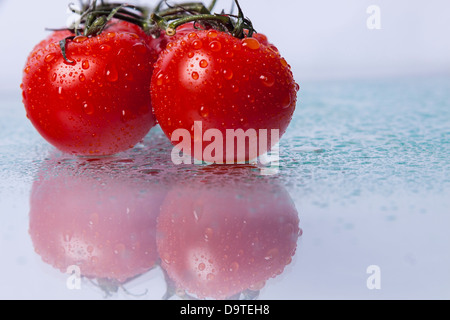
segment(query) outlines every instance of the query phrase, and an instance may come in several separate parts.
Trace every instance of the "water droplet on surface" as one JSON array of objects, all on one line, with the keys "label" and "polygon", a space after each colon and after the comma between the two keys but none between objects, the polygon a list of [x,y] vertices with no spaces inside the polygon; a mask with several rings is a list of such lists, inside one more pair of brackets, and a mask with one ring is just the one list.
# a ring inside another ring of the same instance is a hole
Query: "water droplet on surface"
[{"label": "water droplet on surface", "polygon": [[236,272],[239,268],[239,264],[236,262],[234,262],[230,265],[229,270],[231,272]]},{"label": "water droplet on surface", "polygon": [[215,277],[214,274],[210,273],[207,275],[207,280],[211,281],[214,280]]},{"label": "water droplet on surface", "polygon": [[207,60],[203,59],[204,60],[201,60],[199,64],[201,68],[205,68],[209,65],[208,64]]},{"label": "water droplet on surface", "polygon": [[56,81],[57,79],[57,74],[55,73],[53,73],[52,77],[52,81]]},{"label": "water droplet on surface", "polygon": [[114,254],[118,255],[119,254],[123,253],[124,252],[126,248],[124,244],[120,243],[116,245],[114,249]]},{"label": "water droplet on surface", "polygon": [[214,232],[212,228],[206,228],[205,230],[204,237],[205,241],[209,241],[213,236]]},{"label": "water droplet on surface", "polygon": [[264,259],[267,261],[271,260],[272,259],[278,255],[279,251],[277,248],[273,248],[269,250],[266,254]]},{"label": "water droplet on surface", "polygon": [[256,50],[260,48],[260,44],[258,40],[254,38],[246,38],[242,40],[242,44],[243,46],[248,48],[252,50]]},{"label": "water droplet on surface", "polygon": [[84,74],[80,74],[79,76],[79,80],[82,82],[83,82],[87,79],[86,78]]},{"label": "water droplet on surface", "polygon": [[193,58],[194,57],[194,53],[193,52],[189,52],[188,55],[189,58]]},{"label": "water droplet on surface", "polygon": [[200,263],[198,266],[198,270],[203,271],[205,270],[206,266],[204,263]]},{"label": "water droplet on surface", "polygon": [[192,72],[192,77],[194,80],[198,80],[199,78],[199,74],[196,72]]}]

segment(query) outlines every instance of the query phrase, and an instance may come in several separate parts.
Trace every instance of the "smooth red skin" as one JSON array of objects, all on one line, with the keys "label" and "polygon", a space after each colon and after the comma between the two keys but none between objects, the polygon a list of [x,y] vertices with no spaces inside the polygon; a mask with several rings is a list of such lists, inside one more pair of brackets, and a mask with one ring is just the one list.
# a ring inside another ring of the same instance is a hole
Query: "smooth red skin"
[{"label": "smooth red skin", "polygon": [[74,265],[80,267],[81,275],[89,278],[106,279],[121,283],[144,273],[155,266],[158,257],[156,246],[156,221],[165,192],[160,186],[153,187],[128,179],[113,177],[107,174],[82,173],[86,165],[73,170],[63,164],[48,168],[33,185],[30,199],[29,232],[35,250],[41,257],[43,261],[65,273],[68,267]]},{"label": "smooth red skin", "polygon": [[114,25],[99,36],[89,38],[85,41],[67,40],[67,59],[74,61],[73,65],[64,60],[59,45],[59,40],[71,35],[69,31],[57,32],[36,46],[28,58],[24,71],[22,87],[23,91],[23,100],[28,117],[40,134],[50,143],[62,151],[79,155],[111,155],[131,148],[143,138],[155,124],[150,95],[148,91],[153,65],[157,57],[157,51],[149,46],[148,39],[143,39],[137,33],[123,31],[126,27],[119,24],[117,32]]},{"label": "smooth red skin", "polygon": [[221,181],[217,181],[215,186],[198,184],[186,187],[176,187],[169,192],[161,208],[161,213],[158,219],[157,232],[158,251],[162,261],[161,265],[178,287],[201,298],[223,299],[228,298],[247,289],[260,290],[269,278],[278,276],[290,262],[295,252],[300,231],[298,215],[294,205],[286,191],[278,187],[269,187],[258,184],[243,188],[229,183],[220,188]]},{"label": "smooth red skin", "polygon": [[[203,133],[209,129],[219,129],[225,138],[227,129],[254,129],[259,133],[260,129],[279,129],[280,138],[287,129],[295,110],[298,88],[288,64],[279,54],[277,49],[268,43],[267,38],[262,35],[257,36],[262,42],[257,50],[244,45],[247,40],[241,40],[224,33],[216,32],[217,37],[211,37],[211,31],[204,30],[189,33],[181,37],[176,37],[161,54],[156,64],[151,85],[151,93],[155,115],[163,131],[170,138],[176,129],[185,129],[191,132],[191,150],[194,150],[193,126],[195,121],[202,121]],[[211,42],[220,42],[222,48],[217,51],[211,49]],[[265,150],[259,150],[258,156],[263,154],[277,142],[274,138]],[[247,151],[244,159],[234,158],[235,161],[251,160]],[[205,69],[200,66],[202,59],[209,63]],[[195,49],[195,44],[200,40],[203,46],[199,49]],[[222,160],[233,158],[225,153]],[[264,82],[260,77],[267,77],[272,80]],[[197,72],[198,80],[193,79],[193,72]],[[197,157],[198,160],[210,161],[211,159]],[[209,143],[204,142],[203,151]]]}]

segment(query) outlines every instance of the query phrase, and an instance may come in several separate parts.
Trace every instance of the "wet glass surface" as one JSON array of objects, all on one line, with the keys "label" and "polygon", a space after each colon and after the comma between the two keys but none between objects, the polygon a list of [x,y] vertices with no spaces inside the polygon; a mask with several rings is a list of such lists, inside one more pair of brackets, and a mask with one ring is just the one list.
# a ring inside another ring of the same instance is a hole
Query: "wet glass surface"
[{"label": "wet glass surface", "polygon": [[181,299],[185,298],[296,299],[356,298],[361,299],[422,298],[448,298],[450,294],[450,213],[450,78],[428,78],[308,83],[302,85],[300,101],[292,123],[281,144],[279,173],[267,176],[258,165],[219,166],[175,165],[170,160],[171,145],[157,127],[134,149],[112,157],[90,159],[73,157],[56,151],[39,136],[26,118],[20,99],[14,94],[2,96],[0,104],[0,282],[0,298],[79,299]]}]

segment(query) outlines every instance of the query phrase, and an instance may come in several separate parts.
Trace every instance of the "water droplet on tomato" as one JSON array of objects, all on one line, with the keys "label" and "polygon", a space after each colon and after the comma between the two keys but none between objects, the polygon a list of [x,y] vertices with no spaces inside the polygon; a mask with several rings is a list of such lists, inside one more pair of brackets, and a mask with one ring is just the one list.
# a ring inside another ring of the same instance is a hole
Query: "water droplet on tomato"
[{"label": "water droplet on tomato", "polygon": [[91,105],[87,103],[83,103],[83,105],[82,105],[84,113],[88,115],[92,115],[94,112],[94,107]]},{"label": "water droplet on tomato", "polygon": [[199,78],[199,74],[196,72],[192,72],[192,77],[194,80],[198,80]]},{"label": "water droplet on tomato", "polygon": [[203,46],[203,44],[201,40],[194,40],[192,43],[192,47],[197,50],[201,49]]},{"label": "water droplet on tomato", "polygon": [[299,84],[295,83],[294,87],[297,92],[301,89],[300,88]]},{"label": "water droplet on tomato", "polygon": [[209,65],[208,64],[207,60],[203,59],[204,60],[201,60],[199,64],[201,68],[205,68]]},{"label": "water droplet on tomato", "polygon": [[79,76],[79,80],[82,82],[83,82],[87,79],[86,78],[84,74],[80,74]]},{"label": "water droplet on tomato", "polygon": [[112,82],[116,82],[118,79],[118,73],[116,67],[113,65],[108,65],[106,68],[106,77],[107,81]]},{"label": "water droplet on tomato", "polygon": [[223,71],[223,75],[226,80],[229,80],[233,79],[234,74],[233,71],[228,69],[224,69]]},{"label": "water droplet on tomato", "polygon": [[142,43],[138,43],[134,45],[133,44],[133,49],[138,53],[143,54],[147,52],[147,47]]},{"label": "water droplet on tomato", "polygon": [[211,281],[214,280],[215,277],[214,274],[210,273],[207,275],[207,280]]},{"label": "water droplet on tomato", "polygon": [[210,46],[211,51],[216,52],[217,52],[221,51],[222,47],[222,44],[218,41],[212,41],[209,46]]},{"label": "water droplet on tomato", "polygon": [[90,245],[86,248],[86,249],[88,253],[92,253],[94,251],[94,247]]},{"label": "water droplet on tomato", "polygon": [[272,87],[275,83],[275,77],[273,75],[269,74],[264,74],[260,76],[260,79],[263,85],[267,87]]},{"label": "water droplet on tomato", "polygon": [[200,109],[200,114],[203,118],[207,118],[209,115],[209,113],[206,107],[202,106]]},{"label": "water droplet on tomato", "polygon": [[281,57],[280,62],[283,67],[287,67],[288,65],[287,61],[283,58],[282,59]]},{"label": "water droplet on tomato", "polygon": [[63,89],[62,87],[58,87],[58,94],[61,95],[62,95]]},{"label": "water droplet on tomato", "polygon": [[207,34],[208,37],[211,38],[217,38],[218,36],[218,32],[215,30],[210,30]]},{"label": "water droplet on tomato", "polygon": [[291,102],[291,97],[289,93],[288,92],[281,102],[281,105],[282,109],[286,109],[290,107],[292,100]]},{"label": "water droplet on tomato", "polygon": [[188,55],[189,58],[193,58],[194,57],[194,53],[193,52],[189,52]]},{"label": "water droplet on tomato", "polygon": [[164,77],[164,74],[160,73],[157,77],[156,79],[156,83],[159,87],[160,86],[163,84]]},{"label": "water droplet on tomato", "polygon": [[89,69],[90,65],[89,66],[89,62],[88,60],[84,60],[82,63],[82,68],[86,70],[87,69]]},{"label": "water droplet on tomato", "polygon": [[30,70],[30,67],[26,67],[24,70],[24,72],[28,74]]},{"label": "water droplet on tomato", "polygon": [[77,43],[81,43],[89,39],[87,38],[89,37],[82,36],[78,36],[74,38],[73,41],[73,42]]},{"label": "water droplet on tomato", "polygon": [[252,50],[256,50],[260,48],[260,44],[258,40],[254,38],[246,38],[242,40],[242,44],[243,46],[248,48]]},{"label": "water droplet on tomato", "polygon": [[105,53],[110,51],[111,50],[111,46],[107,44],[101,44],[99,48],[101,52]]},{"label": "water droplet on tomato", "polygon": [[53,82],[57,80],[57,75],[58,74],[54,73],[53,72],[52,79]]},{"label": "water droplet on tomato", "polygon": [[116,35],[116,33],[114,32],[109,32],[105,35],[109,38],[114,38]]},{"label": "water droplet on tomato", "polygon": [[46,55],[45,59],[44,57],[45,62],[49,63],[50,62],[54,60],[55,56],[55,54],[51,53],[47,55]]},{"label": "water droplet on tomato", "polygon": [[190,32],[188,36],[189,38],[193,38],[197,37],[197,34],[195,32],[191,32],[191,34]]}]

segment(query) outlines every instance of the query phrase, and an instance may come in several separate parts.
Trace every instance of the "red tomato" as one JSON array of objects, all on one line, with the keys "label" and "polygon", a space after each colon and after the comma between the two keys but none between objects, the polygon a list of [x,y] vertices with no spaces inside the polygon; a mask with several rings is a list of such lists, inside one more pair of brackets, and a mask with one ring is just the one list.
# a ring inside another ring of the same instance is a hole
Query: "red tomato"
[{"label": "red tomato", "polygon": [[298,215],[294,205],[287,192],[281,187],[256,182],[248,185],[243,185],[241,180],[227,179],[222,175],[210,183],[194,182],[188,186],[181,185],[173,188],[168,194],[162,205],[157,227],[157,244],[163,267],[177,286],[200,298],[226,299],[248,289],[257,291],[263,287],[269,278],[279,276],[290,262],[295,252],[300,231]]},{"label": "red tomato", "polygon": [[[260,34],[257,38],[238,39],[228,34],[214,30],[199,30],[174,39],[162,53],[155,65],[151,86],[151,93],[155,115],[163,131],[170,139],[177,129],[187,130],[190,134],[191,141],[185,149],[199,160],[214,162],[239,161],[252,160],[256,157],[246,148],[245,154],[237,153],[237,143],[234,149],[227,150],[226,139],[226,130],[255,130],[259,142],[261,130],[277,129],[279,137],[283,135],[291,120],[296,104],[298,86],[295,82],[289,65],[280,55],[275,47],[268,44],[267,38]],[[204,135],[209,129],[218,129],[222,135],[224,141],[207,142]],[[256,156],[263,154],[279,141],[268,136],[267,146],[261,143]],[[195,142],[203,139],[202,154],[199,156],[193,152]],[[215,152],[205,153],[205,149],[214,143],[220,146]],[[201,122],[202,126],[198,131],[201,135],[196,134],[194,122]],[[216,151],[223,151],[219,156]],[[172,141],[175,145],[180,141]]]},{"label": "red tomato", "polygon": [[165,192],[161,185],[155,186],[135,178],[129,179],[124,175],[111,175],[111,172],[102,172],[101,167],[107,167],[108,163],[101,160],[94,162],[81,161],[77,163],[75,159],[52,158],[42,169],[32,188],[30,204],[29,231],[35,250],[45,262],[65,273],[70,266],[78,266],[82,276],[97,280],[102,283],[122,283],[151,269],[157,261],[156,236],[156,221]]},{"label": "red tomato", "polygon": [[155,124],[150,97],[148,90],[154,63],[157,57],[157,50],[151,48],[148,37],[144,39],[136,33],[136,28],[119,23],[111,26],[98,36],[88,37],[80,36],[67,41],[66,48],[67,62],[63,57],[59,42],[71,34],[68,32],[56,32],[36,46],[28,58],[24,71],[22,87],[24,103],[28,117],[39,132],[48,142],[65,152],[80,155],[110,155],[130,148],[142,139]]}]

